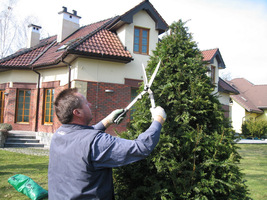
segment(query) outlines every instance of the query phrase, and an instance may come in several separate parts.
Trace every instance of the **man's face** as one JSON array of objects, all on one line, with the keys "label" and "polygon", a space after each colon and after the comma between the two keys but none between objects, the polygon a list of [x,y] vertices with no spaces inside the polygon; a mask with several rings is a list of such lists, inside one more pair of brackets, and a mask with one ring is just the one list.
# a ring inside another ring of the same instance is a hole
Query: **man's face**
[{"label": "man's face", "polygon": [[78,93],[77,96],[81,97],[79,98],[82,99],[82,108],[80,110],[82,118],[82,121],[83,119],[85,125],[88,125],[92,119],[91,106],[91,105],[82,94]]}]

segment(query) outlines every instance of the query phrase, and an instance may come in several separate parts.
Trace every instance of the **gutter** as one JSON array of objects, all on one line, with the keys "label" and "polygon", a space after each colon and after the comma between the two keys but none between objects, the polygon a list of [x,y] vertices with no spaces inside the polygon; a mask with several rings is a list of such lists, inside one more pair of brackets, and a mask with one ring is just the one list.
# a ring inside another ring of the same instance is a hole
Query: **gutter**
[{"label": "gutter", "polygon": [[68,67],[69,72],[68,83],[68,88],[71,88],[71,64],[67,62],[62,59],[62,61],[61,59],[62,63],[66,64]]}]

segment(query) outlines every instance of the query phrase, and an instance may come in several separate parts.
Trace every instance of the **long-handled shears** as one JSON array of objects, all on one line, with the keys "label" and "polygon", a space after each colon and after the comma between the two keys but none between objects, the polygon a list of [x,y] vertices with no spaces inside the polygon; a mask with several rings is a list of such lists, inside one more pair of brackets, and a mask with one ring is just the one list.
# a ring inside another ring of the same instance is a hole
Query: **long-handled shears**
[{"label": "long-handled shears", "polygon": [[124,111],[114,120],[114,123],[118,124],[120,122],[120,118],[124,116],[135,103],[140,99],[142,99],[143,95],[147,93],[149,94],[149,96],[151,103],[151,107],[154,108],[156,107],[155,104],[154,96],[152,90],[150,89],[152,84],[154,80],[158,70],[160,66],[161,60],[160,60],[156,68],[153,73],[149,82],[148,82],[144,65],[142,65],[143,71],[144,86],[144,90],[137,96],[135,98],[125,109],[124,107]]}]

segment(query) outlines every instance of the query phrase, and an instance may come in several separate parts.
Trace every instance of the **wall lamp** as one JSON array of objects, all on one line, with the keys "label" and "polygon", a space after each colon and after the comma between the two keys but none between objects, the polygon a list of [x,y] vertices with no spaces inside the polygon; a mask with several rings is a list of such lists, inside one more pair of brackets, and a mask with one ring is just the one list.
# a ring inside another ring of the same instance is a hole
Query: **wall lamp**
[{"label": "wall lamp", "polygon": [[106,89],[105,92],[108,93],[114,93],[114,90],[112,90]]},{"label": "wall lamp", "polygon": [[6,92],[3,94],[7,96],[10,94]]}]

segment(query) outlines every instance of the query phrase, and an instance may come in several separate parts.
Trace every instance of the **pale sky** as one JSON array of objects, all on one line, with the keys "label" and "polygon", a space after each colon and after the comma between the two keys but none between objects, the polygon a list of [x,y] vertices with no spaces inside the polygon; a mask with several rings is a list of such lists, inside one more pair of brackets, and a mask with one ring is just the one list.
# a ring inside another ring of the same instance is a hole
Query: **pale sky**
[{"label": "pale sky", "polygon": [[[245,78],[254,84],[267,84],[267,4],[267,0],[149,0],[162,17],[169,24],[180,19],[184,21],[188,21],[186,25],[189,29],[189,32],[193,33],[194,41],[196,41],[200,50],[219,48],[227,69],[220,70],[221,77],[229,76],[232,78]],[[78,16],[83,17],[79,20],[81,25],[85,25],[119,15],[121,15],[141,2],[142,0],[80,0],[18,0],[17,8],[14,11],[18,13],[22,18],[26,16],[32,15],[38,18],[40,24],[35,24],[42,26],[42,31],[50,35],[57,35],[57,30],[58,12],[62,11],[62,6],[67,7],[69,12],[76,9]]]}]

